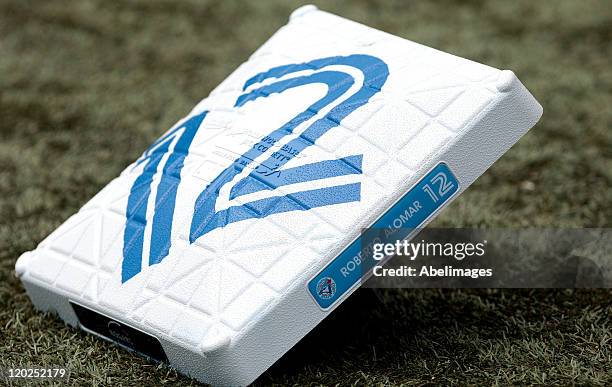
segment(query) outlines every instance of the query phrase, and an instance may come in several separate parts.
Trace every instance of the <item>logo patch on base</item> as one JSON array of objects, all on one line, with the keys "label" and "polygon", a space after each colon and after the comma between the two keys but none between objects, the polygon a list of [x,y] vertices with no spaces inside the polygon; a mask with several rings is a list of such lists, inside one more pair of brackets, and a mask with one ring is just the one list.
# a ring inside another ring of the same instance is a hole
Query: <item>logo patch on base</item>
[{"label": "logo patch on base", "polygon": [[[370,227],[388,229],[390,233],[400,229],[415,229],[420,227],[459,190],[459,182],[446,164],[441,161]],[[317,275],[308,282],[308,290],[322,309],[328,309],[361,280],[363,274],[377,263],[372,257],[362,257],[361,236],[355,240],[339,255],[333,260]],[[326,292],[326,285],[330,279],[333,284],[333,292]]]},{"label": "logo patch on base", "polygon": [[317,293],[318,297],[324,300],[330,299],[335,295],[336,291],[336,284],[333,278],[329,277],[323,277],[318,281],[317,286]]}]

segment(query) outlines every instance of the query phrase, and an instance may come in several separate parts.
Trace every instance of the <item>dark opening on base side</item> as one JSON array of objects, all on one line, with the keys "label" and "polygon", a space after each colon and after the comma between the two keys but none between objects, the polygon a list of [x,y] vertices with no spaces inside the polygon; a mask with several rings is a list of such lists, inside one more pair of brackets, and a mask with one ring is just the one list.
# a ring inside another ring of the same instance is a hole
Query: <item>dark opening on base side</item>
[{"label": "dark opening on base side", "polygon": [[121,346],[133,351],[141,354],[155,361],[164,362],[168,362],[167,357],[158,339],[153,336],[117,321],[109,317],[94,311],[71,301],[70,303],[78,318],[81,326],[86,329],[96,333]]}]

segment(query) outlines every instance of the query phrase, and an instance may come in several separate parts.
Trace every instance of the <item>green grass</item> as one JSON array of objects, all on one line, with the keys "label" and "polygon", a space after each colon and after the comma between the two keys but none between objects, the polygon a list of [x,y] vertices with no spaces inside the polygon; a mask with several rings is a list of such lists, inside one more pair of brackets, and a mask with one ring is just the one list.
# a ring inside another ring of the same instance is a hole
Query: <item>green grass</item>
[{"label": "green grass", "polygon": [[[25,364],[66,365],[72,369],[72,385],[197,384],[165,366],[154,365],[91,336],[65,327],[57,318],[35,312],[12,270],[18,256],[38,243],[139,155],[149,143],[193,106],[284,23],[297,2],[168,1],[52,1],[0,0],[0,366]],[[320,7],[424,44],[497,67],[513,69],[545,108],[541,122],[486,173],[434,223],[439,226],[519,227],[524,226],[611,227],[612,214],[612,9],[608,1],[521,2],[474,0],[460,3],[363,1],[324,3]],[[362,289],[258,380],[257,384],[473,384],[571,384],[612,385],[612,293],[608,290],[389,290],[377,292]]]}]

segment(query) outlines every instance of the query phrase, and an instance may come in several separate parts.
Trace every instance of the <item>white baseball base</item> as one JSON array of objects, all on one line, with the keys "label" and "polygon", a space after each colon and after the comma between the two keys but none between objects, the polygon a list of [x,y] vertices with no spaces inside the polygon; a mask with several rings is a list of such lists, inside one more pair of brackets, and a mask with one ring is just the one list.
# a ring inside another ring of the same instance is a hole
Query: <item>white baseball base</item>
[{"label": "white baseball base", "polygon": [[421,227],[466,188],[538,121],[543,109],[510,70],[502,71],[405,40],[305,5],[294,12],[289,22],[136,161],[32,251],[23,254],[16,263],[17,273],[37,309],[56,312],[66,322],[159,360],[165,360],[182,372],[206,383],[240,385],[252,382],[321,321],[359,285],[359,278],[334,278],[333,265],[364,228],[372,224],[434,172],[448,174],[451,191],[437,190],[441,200],[414,220]]}]

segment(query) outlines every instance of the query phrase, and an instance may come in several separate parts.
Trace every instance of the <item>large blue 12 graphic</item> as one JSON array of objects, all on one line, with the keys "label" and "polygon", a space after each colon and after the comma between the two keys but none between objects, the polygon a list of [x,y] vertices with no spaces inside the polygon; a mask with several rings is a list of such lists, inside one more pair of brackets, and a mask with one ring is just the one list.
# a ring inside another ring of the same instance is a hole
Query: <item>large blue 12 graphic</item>
[{"label": "large blue 12 graphic", "polygon": [[[273,145],[292,133],[298,125],[310,120],[322,110],[327,108],[327,113],[315,120],[299,135],[289,141],[262,163],[252,168],[250,173],[235,184],[230,190],[229,199],[264,190],[273,190],[280,186],[350,174],[361,174],[362,155],[354,155],[335,160],[328,160],[285,169],[280,168],[288,161],[313,144],[330,129],[339,125],[342,119],[368,102],[373,95],[380,91],[388,76],[388,66],[381,60],[367,54],[323,58],[300,64],[283,65],[255,75],[246,82],[243,89],[268,80],[278,79],[243,94],[236,100],[235,107],[239,107],[251,101],[303,85],[319,83],[327,85],[327,93],[278,129],[272,131],[224,170],[200,193],[195,203],[189,238],[191,243],[211,231],[231,223],[253,218],[262,218],[281,212],[308,210],[312,208],[360,200],[360,182],[297,192],[253,201],[218,211],[215,206],[221,188],[232,180],[262,154],[260,144]],[[126,282],[141,271],[147,209],[154,176],[162,173],[156,192],[148,264],[153,265],[159,263],[169,254],[173,218],[178,187],[181,180],[181,172],[192,141],[208,112],[204,111],[179,123],[150,147],[135,164],[145,166],[131,188],[127,204],[122,267],[122,282]],[[358,80],[343,70],[347,65],[363,73],[362,85],[354,92],[333,106]]]}]

